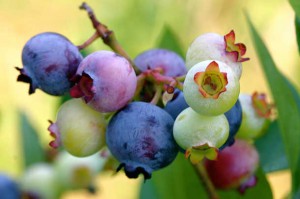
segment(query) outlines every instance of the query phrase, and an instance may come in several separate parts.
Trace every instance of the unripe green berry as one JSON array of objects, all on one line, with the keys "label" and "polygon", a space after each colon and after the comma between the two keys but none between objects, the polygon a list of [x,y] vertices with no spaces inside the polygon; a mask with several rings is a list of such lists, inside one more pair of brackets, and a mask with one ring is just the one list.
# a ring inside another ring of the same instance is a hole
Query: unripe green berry
[{"label": "unripe green berry", "polygon": [[98,172],[103,168],[107,158],[101,157],[100,153],[95,154],[87,157],[77,157],[72,155],[65,151],[61,151],[54,163],[55,173],[56,171],[56,177],[59,182],[61,186],[67,189],[73,189],[86,188],[93,183]]},{"label": "unripe green berry", "polygon": [[224,114],[216,116],[206,116],[199,114],[189,107],[180,113],[176,119],[174,124],[173,131],[174,138],[178,145],[182,148],[188,151],[188,156],[191,155],[191,161],[196,162],[200,160],[205,156],[211,159],[215,159],[216,153],[213,153],[220,147],[225,143],[229,135],[229,125],[227,120]]},{"label": "unripe green berry", "polygon": [[103,113],[98,112],[94,110],[88,106],[80,99],[71,99],[63,104],[58,111],[56,123],[51,124],[49,128],[52,136],[57,139],[53,141],[49,144],[55,148],[62,144],[63,148],[73,155],[80,157],[88,156],[93,154],[100,150],[105,144],[105,139],[104,137],[106,129],[106,123],[105,118]]},{"label": "unripe green berry", "polygon": [[24,192],[24,194],[32,195],[43,199],[50,199],[59,198],[60,191],[60,187],[56,177],[54,169],[53,169],[52,165],[44,163],[39,163],[31,166],[27,169],[25,171],[23,175],[20,180],[20,184],[22,192]]},{"label": "unripe green berry", "polygon": [[218,61],[207,60],[199,63],[195,65],[189,70],[187,74],[184,82],[183,89],[184,97],[188,105],[200,114],[210,116],[214,116],[225,113],[234,105],[237,100],[239,95],[240,87],[239,81],[229,66],[222,62]]},{"label": "unripe green berry", "polygon": [[239,98],[242,108],[242,122],[236,136],[237,138],[246,139],[253,139],[258,137],[262,135],[270,124],[270,120],[268,119],[269,115],[266,115],[266,117],[262,116],[264,115],[259,115],[255,108],[255,104],[253,101],[253,96],[252,96],[248,94],[240,94]]}]

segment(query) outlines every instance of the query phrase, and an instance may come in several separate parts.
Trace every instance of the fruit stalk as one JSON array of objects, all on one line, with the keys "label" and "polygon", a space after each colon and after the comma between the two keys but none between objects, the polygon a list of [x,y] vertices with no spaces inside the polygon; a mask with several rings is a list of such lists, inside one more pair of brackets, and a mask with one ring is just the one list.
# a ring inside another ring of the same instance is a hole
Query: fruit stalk
[{"label": "fruit stalk", "polygon": [[80,7],[80,9],[87,11],[87,12],[92,23],[97,33],[101,38],[105,44],[109,46],[113,51],[121,55],[127,59],[132,65],[134,67],[135,71],[139,71],[135,66],[133,62],[129,56],[126,52],[121,46],[118,42],[113,31],[108,29],[107,26],[99,22],[96,17],[93,11],[89,5],[86,3],[84,1]]},{"label": "fruit stalk", "polygon": [[202,182],[206,191],[208,194],[210,199],[219,199],[219,197],[216,190],[209,177],[202,162],[198,162],[200,163],[193,165],[197,175]]},{"label": "fruit stalk", "polygon": [[98,38],[99,38],[99,35],[97,31],[90,37],[90,38],[81,45],[78,46],[78,49],[81,50],[87,47],[92,43]]}]

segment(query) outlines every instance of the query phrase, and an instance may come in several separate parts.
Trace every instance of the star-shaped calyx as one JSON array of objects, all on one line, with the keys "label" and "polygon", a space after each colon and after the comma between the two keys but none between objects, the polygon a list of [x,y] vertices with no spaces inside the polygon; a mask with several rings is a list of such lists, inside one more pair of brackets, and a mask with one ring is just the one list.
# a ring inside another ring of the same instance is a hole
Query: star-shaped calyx
[{"label": "star-shaped calyx", "polygon": [[208,145],[210,144],[206,143],[205,144],[197,146],[193,146],[187,149],[186,149],[185,153],[185,157],[190,159],[191,163],[196,164],[200,162],[205,156],[207,159],[214,160],[217,158],[218,150],[217,148]]},{"label": "star-shaped calyx", "polygon": [[248,59],[250,58],[245,58],[241,57],[246,53],[246,46],[242,43],[235,43],[235,34],[233,30],[232,29],[229,33],[224,36],[225,45],[225,49],[226,53],[233,55],[234,59],[235,59],[234,61],[238,62],[242,62],[250,60]]},{"label": "star-shaped calyx", "polygon": [[212,61],[207,67],[205,71],[203,72],[198,72],[194,75],[194,79],[195,83],[199,86],[199,91],[203,96],[205,98],[210,98],[217,99],[221,93],[226,91],[226,86],[228,83],[227,77],[227,73],[221,72],[220,71],[218,63],[214,61]]},{"label": "star-shaped calyx", "polygon": [[59,148],[61,145],[61,139],[59,130],[57,124],[52,122],[52,121],[49,120],[50,124],[48,128],[49,132],[50,130],[50,136],[55,140],[53,140],[49,143],[49,147],[50,146],[55,149]]},{"label": "star-shaped calyx", "polygon": [[254,92],[252,95],[251,100],[252,98],[252,103],[253,107],[258,115],[261,117],[266,118],[270,118],[272,111],[272,105],[268,103],[267,104],[266,98],[266,94],[262,93]]}]

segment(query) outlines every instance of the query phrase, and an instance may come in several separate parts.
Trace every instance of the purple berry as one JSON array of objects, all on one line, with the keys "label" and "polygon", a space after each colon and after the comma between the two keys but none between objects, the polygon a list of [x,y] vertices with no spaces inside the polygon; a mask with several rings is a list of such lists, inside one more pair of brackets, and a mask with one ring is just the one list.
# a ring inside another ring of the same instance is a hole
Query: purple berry
[{"label": "purple berry", "polygon": [[76,75],[76,80],[77,84],[71,89],[70,93],[73,98],[82,97],[89,106],[98,111],[103,112],[111,112],[116,111],[125,106],[131,100],[134,95],[137,83],[137,80],[135,72],[128,60],[112,51],[98,51],[91,54],[84,58],[77,70]]},{"label": "purple berry", "polygon": [[174,77],[185,75],[187,71],[186,70],[185,63],[183,59],[176,53],[172,51],[164,49],[150,49],[140,54],[135,58],[134,62],[137,67],[142,71],[147,71],[145,70],[150,69],[161,68],[162,70],[164,75]]},{"label": "purple berry", "polygon": [[20,190],[16,182],[4,173],[0,173],[0,189],[1,199],[19,199],[21,196]]},{"label": "purple berry", "polygon": [[51,95],[62,95],[68,91],[72,85],[70,80],[76,72],[78,66],[82,59],[82,57],[77,47],[72,44],[67,38],[57,33],[46,32],[37,35],[31,38],[25,45],[22,52],[22,58],[23,68],[16,68],[22,73],[18,76],[17,81],[25,82],[30,84],[29,90],[29,94],[34,93],[36,88],[38,88]]},{"label": "purple berry", "polygon": [[178,147],[173,137],[172,130],[174,121],[170,115],[162,109],[157,106],[143,102],[134,102],[129,104],[123,109],[116,113],[110,121],[107,128],[106,137],[107,146],[113,155],[120,163],[118,171],[124,167],[125,173],[129,178],[137,178],[139,174],[143,174],[145,179],[151,178],[151,173],[170,164],[175,158],[178,152]]}]

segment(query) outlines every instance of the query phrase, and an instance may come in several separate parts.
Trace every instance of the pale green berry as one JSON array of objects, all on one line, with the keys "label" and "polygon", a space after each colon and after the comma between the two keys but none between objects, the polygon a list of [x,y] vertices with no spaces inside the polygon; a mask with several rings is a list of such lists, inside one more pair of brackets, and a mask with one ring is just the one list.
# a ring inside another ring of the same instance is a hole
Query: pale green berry
[{"label": "pale green berry", "polygon": [[216,153],[211,153],[213,152],[208,150],[214,149],[215,151],[225,143],[229,135],[229,125],[227,120],[224,114],[216,116],[206,116],[199,114],[189,107],[180,113],[176,119],[173,128],[173,132],[174,138],[178,145],[182,148],[186,150],[186,154],[193,156],[193,155],[198,156],[195,160],[191,157],[192,162],[196,162],[200,160],[205,156],[211,159],[216,158]]},{"label": "pale green berry", "polygon": [[224,63],[219,61],[206,60],[195,65],[189,70],[187,74],[184,82],[183,89],[184,97],[188,105],[192,108],[197,112],[204,115],[211,116],[215,116],[226,112],[231,109],[237,100],[239,95],[240,87],[239,80],[232,71],[230,67]]},{"label": "pale green berry", "polygon": [[63,148],[73,155],[76,156],[82,157],[91,155],[99,151],[105,144],[105,137],[104,139],[107,124],[105,118],[104,114],[96,111],[91,108],[87,105],[80,99],[71,99],[63,104],[60,108],[57,115],[56,123],[51,124],[49,128],[51,135],[57,139],[53,141],[49,144],[53,147],[56,148],[62,144]]},{"label": "pale green berry", "polygon": [[21,189],[24,193],[33,194],[34,196],[38,196],[40,198],[46,199],[50,199],[59,198],[61,188],[60,187],[56,177],[55,172],[52,166],[52,165],[45,163],[39,163],[31,166],[27,169],[25,171],[23,175],[20,179],[20,183]]},{"label": "pale green berry", "polygon": [[258,114],[254,107],[254,102],[253,104],[252,96],[248,94],[240,94],[239,98],[242,108],[242,122],[240,127],[236,135],[237,138],[246,139],[253,139],[258,137],[262,135],[270,124],[270,120],[266,117],[262,117],[262,116]]},{"label": "pale green berry", "polygon": [[54,167],[56,172],[56,177],[61,185],[63,187],[67,189],[73,189],[86,188],[93,183],[97,175],[101,170],[106,162],[107,158],[101,156],[100,153],[97,153],[87,157],[77,157],[72,155],[65,151],[61,151],[57,157],[54,163]]}]

